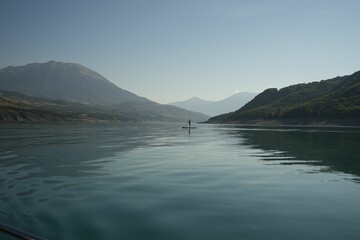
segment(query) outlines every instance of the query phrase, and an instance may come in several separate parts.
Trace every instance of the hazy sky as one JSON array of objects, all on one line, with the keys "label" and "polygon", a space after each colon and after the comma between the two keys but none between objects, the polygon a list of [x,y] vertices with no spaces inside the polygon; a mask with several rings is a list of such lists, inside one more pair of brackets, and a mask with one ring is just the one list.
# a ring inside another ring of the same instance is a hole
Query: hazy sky
[{"label": "hazy sky", "polygon": [[120,1],[92,0],[77,1],[23,0],[0,0],[0,67],[24,65],[33,62],[45,62],[50,60],[79,63],[96,71],[120,87],[155,101],[166,103],[185,99],[195,96],[210,100],[218,100],[231,95],[236,91],[260,92],[269,87],[279,88],[297,83],[316,81],[350,73],[360,70],[360,0],[286,0],[282,1],[272,0],[127,0]]}]

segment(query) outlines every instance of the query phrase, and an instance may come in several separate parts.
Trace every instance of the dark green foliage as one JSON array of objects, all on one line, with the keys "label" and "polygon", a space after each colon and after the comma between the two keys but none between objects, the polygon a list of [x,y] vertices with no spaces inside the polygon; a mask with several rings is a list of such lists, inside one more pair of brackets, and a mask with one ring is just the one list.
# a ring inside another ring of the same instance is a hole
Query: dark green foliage
[{"label": "dark green foliage", "polygon": [[360,71],[349,76],[337,77],[333,79],[305,84],[299,84],[283,88],[279,90],[272,88],[264,91],[243,107],[236,112],[220,115],[210,119],[209,122],[239,122],[244,120],[259,119],[271,120],[278,119],[284,120],[289,119],[355,119],[360,118]]},{"label": "dark green foliage", "polygon": [[258,95],[251,101],[246,104],[242,107],[243,111],[262,106],[267,104],[268,102],[276,100],[278,97],[278,90],[275,88],[271,88],[264,91]]}]

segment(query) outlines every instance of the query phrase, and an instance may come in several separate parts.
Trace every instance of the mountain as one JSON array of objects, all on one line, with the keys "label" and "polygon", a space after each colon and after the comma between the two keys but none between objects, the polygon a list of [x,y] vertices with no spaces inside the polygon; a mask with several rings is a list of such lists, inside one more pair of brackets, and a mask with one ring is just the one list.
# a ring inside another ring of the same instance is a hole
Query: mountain
[{"label": "mountain", "polygon": [[298,84],[283,88],[279,90],[275,88],[271,88],[264,91],[258,95],[251,101],[235,112],[224,114],[211,118],[208,122],[228,123],[231,122],[245,123],[254,122],[261,120],[270,121],[277,120],[282,123],[297,124],[315,123],[318,122],[360,125],[360,71],[351,75],[305,84]]},{"label": "mountain", "polygon": [[[14,98],[10,101],[20,102],[20,106],[26,109],[34,109],[62,113],[66,110],[58,105],[54,105],[51,101],[56,100],[60,100],[67,101],[65,105],[77,114],[81,112],[87,116],[96,114],[95,118],[118,119],[128,119],[140,121],[185,121],[190,118],[194,121],[204,121],[208,119],[207,115],[185,110],[174,106],[170,106],[159,104],[120,88],[96,72],[79,64],[50,61],[45,63],[33,63],[23,66],[0,68],[0,90],[20,93],[26,95],[18,99]],[[34,101],[24,104],[24,99],[33,97],[43,99],[38,102]]]},{"label": "mountain", "polygon": [[94,71],[79,64],[50,61],[45,63],[33,63],[22,66],[13,67],[11,66],[0,69],[0,89],[8,91],[12,91],[22,93],[31,96],[55,99],[63,99],[77,102],[103,104],[127,101],[147,101],[147,99],[138,96],[128,91],[121,89],[99,74]]},{"label": "mountain", "polygon": [[170,103],[172,105],[187,109],[192,111],[201,112],[208,115],[213,116],[223,113],[236,110],[248,102],[254,97],[256,96],[256,93],[244,92],[233,94],[233,95],[224,99],[217,101],[210,101],[201,99],[197,97],[194,97],[185,101]]}]

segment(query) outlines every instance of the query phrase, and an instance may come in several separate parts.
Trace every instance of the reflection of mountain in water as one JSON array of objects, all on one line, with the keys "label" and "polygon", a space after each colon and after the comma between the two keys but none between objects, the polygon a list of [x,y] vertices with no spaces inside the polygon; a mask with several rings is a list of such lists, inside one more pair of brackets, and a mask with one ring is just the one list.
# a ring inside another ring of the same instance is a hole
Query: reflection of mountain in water
[{"label": "reflection of mountain in water", "polygon": [[259,148],[270,153],[265,155],[258,156],[266,161],[275,161],[281,164],[304,164],[320,166],[325,166],[327,171],[337,171],[349,174],[353,174],[359,177],[360,173],[359,145],[360,141],[360,128],[353,129],[347,128],[280,128],[242,128],[237,130],[235,135],[242,138],[244,142],[242,144],[252,146],[257,149]]}]

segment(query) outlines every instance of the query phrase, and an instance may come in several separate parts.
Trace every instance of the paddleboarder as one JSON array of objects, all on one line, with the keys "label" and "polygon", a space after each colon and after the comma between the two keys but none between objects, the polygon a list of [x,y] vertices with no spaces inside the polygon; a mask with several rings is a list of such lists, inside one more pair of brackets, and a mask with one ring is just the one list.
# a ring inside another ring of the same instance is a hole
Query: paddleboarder
[{"label": "paddleboarder", "polygon": [[191,127],[191,119],[189,119],[187,123],[189,126],[190,129]]}]

